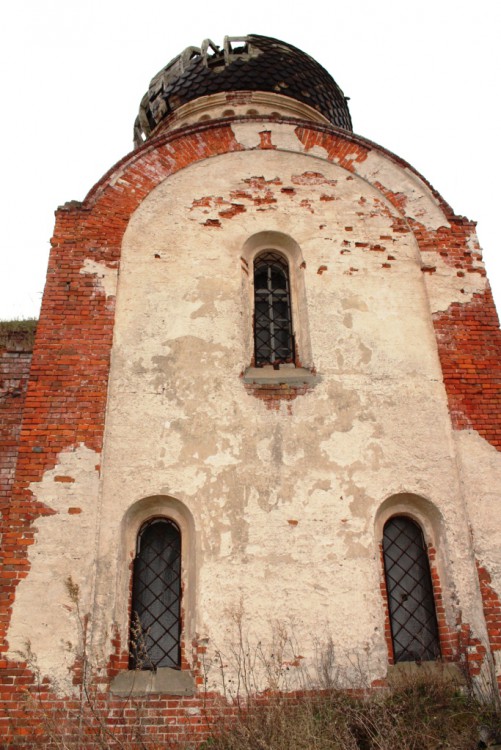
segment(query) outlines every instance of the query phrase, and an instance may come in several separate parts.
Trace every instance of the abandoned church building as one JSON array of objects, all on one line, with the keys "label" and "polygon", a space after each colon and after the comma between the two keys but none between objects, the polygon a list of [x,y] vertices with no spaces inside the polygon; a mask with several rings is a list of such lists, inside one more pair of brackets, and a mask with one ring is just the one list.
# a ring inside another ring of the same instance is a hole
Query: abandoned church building
[{"label": "abandoned church building", "polygon": [[17,748],[41,731],[40,711],[26,702],[26,694],[42,691],[45,711],[62,727],[85,695],[95,689],[105,720],[120,715],[112,730],[127,733],[128,713],[119,710],[127,696],[145,710],[141,721],[160,742],[208,736],[208,711],[229,710],[238,695],[321,686],[329,669],[341,685],[382,686],[403,662],[452,662],[501,687],[501,334],[473,223],[455,213],[427,181],[399,157],[353,133],[346,97],[330,75],[308,55],[276,39],[252,35],[188,48],[152,79],[134,126],[134,149],[97,182],[83,202],[69,202],[57,210],[45,291],[33,349],[14,337],[2,343],[2,456],[0,466],[2,505],[1,684],[0,745]]}]

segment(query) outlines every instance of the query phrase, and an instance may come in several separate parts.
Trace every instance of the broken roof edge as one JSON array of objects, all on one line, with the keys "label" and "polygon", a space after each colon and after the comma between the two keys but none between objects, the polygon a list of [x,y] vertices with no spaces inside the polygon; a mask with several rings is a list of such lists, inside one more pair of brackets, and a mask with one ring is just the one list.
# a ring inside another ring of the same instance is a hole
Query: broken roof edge
[{"label": "broken roof edge", "polygon": [[224,92],[253,91],[275,92],[304,103],[317,111],[333,125],[352,132],[352,125],[346,97],[329,73],[313,58],[292,45],[273,38],[253,34],[245,36],[225,36],[222,49],[209,39],[204,40],[201,47],[188,47],[173,59],[152,78],[148,90],[142,99],[134,127],[134,144],[136,148],[146,141],[162,120],[170,116],[181,106],[201,97]]}]

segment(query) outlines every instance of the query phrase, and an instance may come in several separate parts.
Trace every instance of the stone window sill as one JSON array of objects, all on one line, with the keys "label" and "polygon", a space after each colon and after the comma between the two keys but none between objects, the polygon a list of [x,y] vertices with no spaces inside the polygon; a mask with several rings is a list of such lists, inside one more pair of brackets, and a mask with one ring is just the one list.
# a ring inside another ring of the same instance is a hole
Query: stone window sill
[{"label": "stone window sill", "polygon": [[438,661],[408,662],[400,662],[394,665],[388,666],[387,679],[388,685],[396,687],[404,682],[420,676],[425,676],[430,678],[439,677],[456,684],[464,684],[465,680],[460,668],[456,663],[437,660]]},{"label": "stone window sill", "polygon": [[314,385],[318,380],[318,376],[314,375],[311,371],[305,368],[296,367],[289,365],[281,365],[279,369],[275,369],[271,365],[260,367],[247,367],[243,374],[243,382],[247,384],[269,385],[273,384],[277,385],[282,384],[301,386],[299,385]]},{"label": "stone window sill", "polygon": [[141,696],[157,694],[167,694],[177,696],[192,696],[195,692],[195,682],[191,672],[164,667],[155,671],[141,670],[133,670],[120,672],[111,682],[110,689],[112,694],[123,697],[134,696]]}]

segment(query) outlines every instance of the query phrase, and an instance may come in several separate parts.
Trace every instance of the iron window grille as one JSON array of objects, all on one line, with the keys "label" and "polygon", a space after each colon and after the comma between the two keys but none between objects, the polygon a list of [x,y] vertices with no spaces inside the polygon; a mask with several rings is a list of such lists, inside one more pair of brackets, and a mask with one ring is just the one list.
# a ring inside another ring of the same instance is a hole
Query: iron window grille
[{"label": "iron window grille", "polygon": [[292,329],[289,274],[287,261],[280,253],[272,251],[265,251],[256,258],[254,264],[254,321],[255,363],[257,367],[270,364],[278,368],[278,364],[294,362],[294,340]]},{"label": "iron window grille", "polygon": [[132,605],[129,669],[155,670],[159,667],[167,667],[180,668],[181,604],[181,534],[176,524],[168,519],[158,518],[146,523],[138,533],[136,555],[133,566]]},{"label": "iron window grille", "polygon": [[398,516],[390,519],[384,527],[383,541],[384,564],[394,656],[394,662],[434,660],[440,656],[438,629],[429,563],[422,531],[419,525],[407,517]]}]

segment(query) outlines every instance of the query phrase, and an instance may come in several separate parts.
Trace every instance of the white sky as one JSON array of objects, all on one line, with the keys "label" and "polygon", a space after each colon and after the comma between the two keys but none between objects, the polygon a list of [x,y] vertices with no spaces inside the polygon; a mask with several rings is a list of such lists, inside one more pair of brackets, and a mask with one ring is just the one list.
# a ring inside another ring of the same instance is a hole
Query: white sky
[{"label": "white sky", "polygon": [[315,57],[331,74],[349,98],[355,132],[379,143],[408,161],[425,176],[458,213],[478,221],[478,233],[497,306],[501,311],[501,257],[498,226],[501,123],[499,85],[501,74],[501,2],[497,0],[421,0],[415,3],[387,0],[316,0],[279,0],[170,2],[129,0],[3,0],[0,11],[1,160],[0,319],[38,315],[56,206],[71,199],[82,200],[95,182],[132,147],[132,128],[140,100],[154,74],[183,49],[208,37],[220,45],[225,35],[263,34],[285,40]]}]

